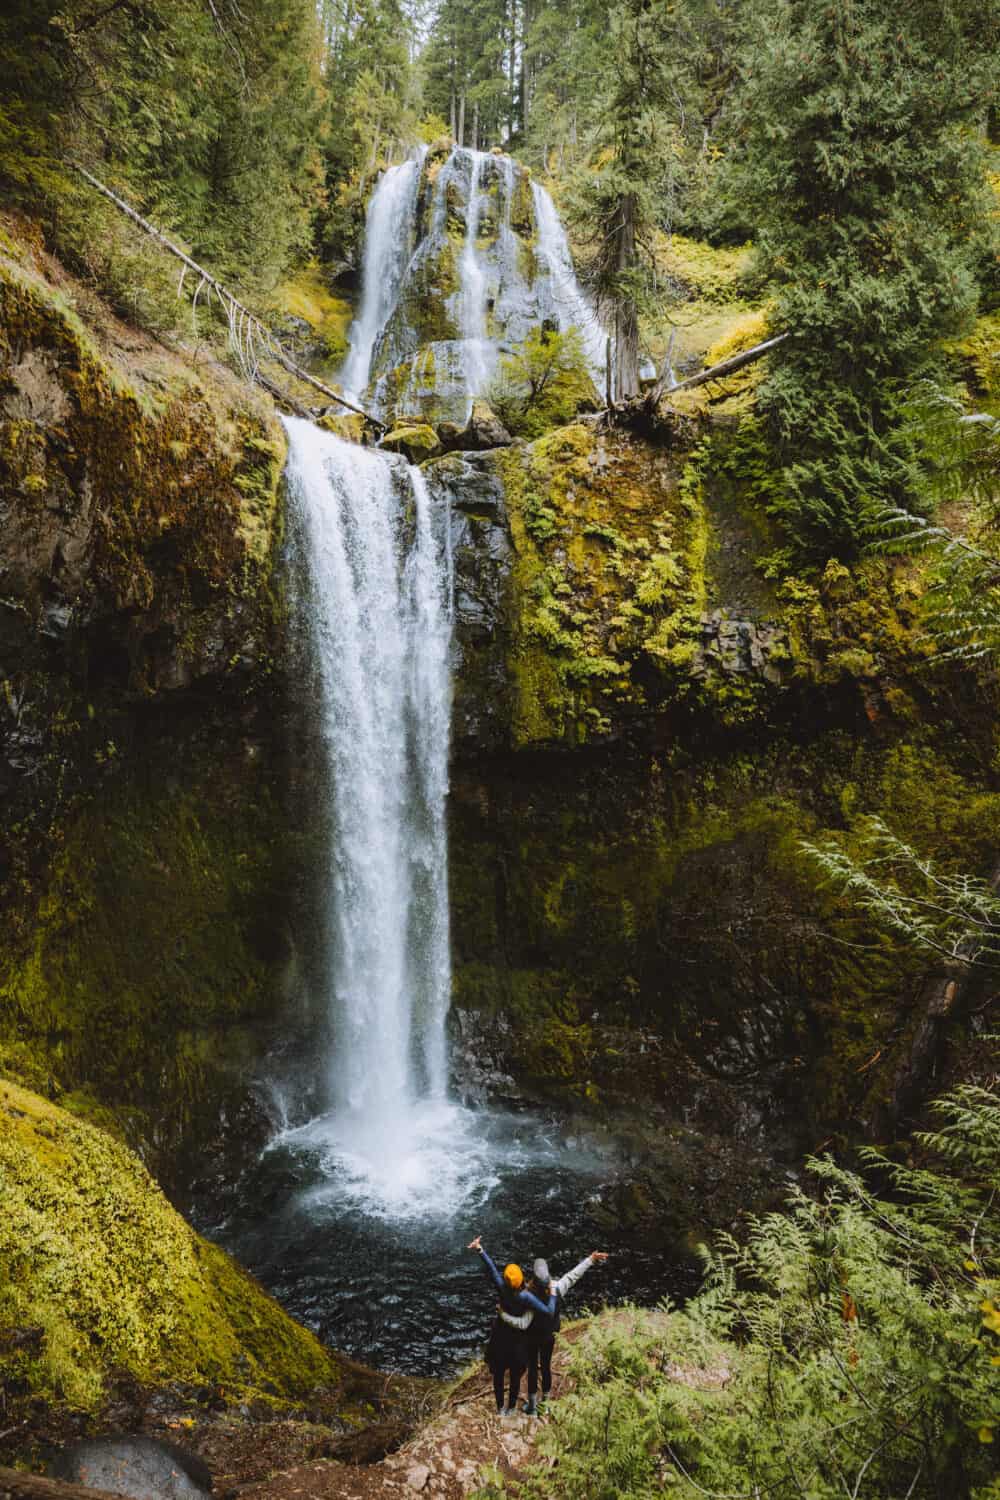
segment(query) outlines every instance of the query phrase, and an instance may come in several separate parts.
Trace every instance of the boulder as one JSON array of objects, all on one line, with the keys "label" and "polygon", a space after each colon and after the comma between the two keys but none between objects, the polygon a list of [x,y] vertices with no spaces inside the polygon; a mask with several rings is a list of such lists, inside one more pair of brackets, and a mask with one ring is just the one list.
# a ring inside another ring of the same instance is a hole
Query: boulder
[{"label": "boulder", "polygon": [[442,449],[437,434],[433,427],[425,424],[416,424],[396,427],[382,439],[381,446],[384,450],[405,455],[411,463],[420,463],[439,454]]},{"label": "boulder", "polygon": [[475,399],[469,420],[459,434],[454,447],[460,451],[478,451],[501,447],[511,446],[513,439],[497,416],[485,401]]},{"label": "boulder", "polygon": [[363,415],[333,406],[327,408],[325,414],[317,420],[319,426],[345,440],[360,444],[365,442],[367,423]]}]

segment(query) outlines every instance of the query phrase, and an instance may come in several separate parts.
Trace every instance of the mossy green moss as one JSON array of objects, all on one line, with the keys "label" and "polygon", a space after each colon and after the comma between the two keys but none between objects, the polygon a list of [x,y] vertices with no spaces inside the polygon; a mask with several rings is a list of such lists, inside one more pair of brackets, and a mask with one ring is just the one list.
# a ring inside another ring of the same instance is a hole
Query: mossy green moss
[{"label": "mossy green moss", "polygon": [[117,775],[64,823],[37,902],[18,939],[7,926],[0,968],[0,1069],[54,1096],[68,1090],[67,1107],[89,1109],[95,1098],[112,1105],[133,1139],[151,1144],[161,1165],[236,1083],[255,1055],[252,1030],[280,1005],[289,952],[283,891],[292,845],[282,839],[283,815],[265,768],[242,765],[234,757],[213,767],[191,747],[185,786],[158,781],[169,772],[155,758],[145,777]]},{"label": "mossy green moss", "polygon": [[515,553],[515,626],[509,666],[517,695],[512,737],[516,746],[563,741],[576,744],[603,737],[620,719],[646,707],[648,700],[639,661],[652,657],[672,668],[682,664],[690,635],[690,622],[703,606],[705,525],[698,491],[681,484],[682,464],[623,433],[600,436],[591,425],[576,424],[553,431],[529,446],[507,450],[496,459],[502,474]]},{"label": "mossy green moss", "polygon": [[219,370],[208,380],[164,351],[152,350],[126,364],[109,337],[106,347],[31,264],[0,256],[0,372],[15,392],[0,430],[0,483],[17,503],[6,528],[11,565],[5,588],[33,611],[41,608],[49,559],[43,549],[59,545],[66,566],[85,556],[73,603],[81,613],[147,609],[167,587],[194,613],[208,590],[235,598],[253,596],[266,584],[279,520],[277,492],[285,451],[284,434],[267,404]]},{"label": "mossy green moss", "polygon": [[199,1238],[172,1209],[138,1158],[110,1135],[12,1084],[0,1082],[0,1179],[3,1185],[3,1212],[0,1216],[0,1325],[42,1328],[43,1338],[38,1354],[13,1356],[19,1378],[36,1394],[90,1409],[100,1401],[104,1376],[115,1367],[149,1383],[178,1380],[223,1386],[230,1395],[265,1391],[276,1397],[300,1398],[318,1386],[337,1386],[341,1377],[335,1357],[299,1326],[218,1248]]},{"label": "mossy green moss", "polygon": [[279,489],[285,437],[268,403],[216,366],[195,369],[80,296],[88,327],[25,250],[20,264],[0,256],[0,375],[5,387],[0,435],[0,484],[9,500],[2,519],[6,569],[0,713],[4,731],[24,738],[30,724],[25,774],[12,777],[7,799],[5,880],[0,908],[0,1069],[88,1114],[109,1106],[162,1169],[190,1125],[220,1107],[227,1058],[246,1055],[248,1026],[281,995],[282,949],[276,770],[252,706],[267,699],[284,620],[272,569],[283,529]]},{"label": "mossy green moss", "polygon": [[276,291],[274,301],[277,312],[305,321],[328,363],[339,366],[347,354],[349,330],[354,310],[347,300],[334,294],[321,267],[313,262],[302,268]]},{"label": "mossy green moss", "polygon": [[458,781],[452,807],[452,864],[464,874],[453,879],[456,1006],[484,1017],[504,1065],[530,1092],[582,1105],[598,1098],[603,1109],[636,1105],[697,1110],[705,1129],[719,1129],[714,1107],[734,1113],[733,1095],[768,1099],[776,1138],[787,1101],[797,1142],[808,1146],[833,1131],[849,1134],[891,1091],[898,1038],[904,1037],[927,958],[882,932],[826,882],[802,842],[832,835],[852,847],[858,817],[877,810],[924,853],[951,869],[987,871],[1000,800],[977,751],[971,755],[944,708],[938,726],[900,724],[900,737],[830,728],[733,745],[638,750],[623,744],[575,761],[571,775],[564,756],[544,757],[492,784],[487,804]]}]

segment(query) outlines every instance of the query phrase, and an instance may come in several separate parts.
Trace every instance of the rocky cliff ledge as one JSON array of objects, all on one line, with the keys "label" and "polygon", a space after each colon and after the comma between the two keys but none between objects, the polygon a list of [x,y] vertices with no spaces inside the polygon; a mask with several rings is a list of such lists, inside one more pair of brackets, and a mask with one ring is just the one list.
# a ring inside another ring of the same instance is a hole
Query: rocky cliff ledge
[{"label": "rocky cliff ledge", "polygon": [[286,813],[281,718],[283,616],[272,575],[283,522],[278,496],[285,437],[271,407],[212,362],[176,354],[121,322],[41,251],[26,224],[7,224],[0,236],[0,787],[5,809],[0,930],[0,1066],[9,1075],[85,1114],[109,1107],[169,1179],[190,1139],[204,1140],[244,1099],[252,1028],[272,1018],[291,981],[284,891],[289,885],[288,841],[277,841]]},{"label": "rocky cliff ledge", "polygon": [[[766,561],[778,543],[762,511],[768,477],[753,424],[702,410],[672,419],[652,440],[588,421],[494,453],[436,460],[425,468],[451,491],[456,559],[458,638],[451,852],[458,1082],[580,1110],[593,1121],[633,1130],[637,1176],[614,1207],[624,1213],[669,1212],[682,1225],[735,1209],[758,1165],[830,1142],[891,1134],[898,1124],[897,1079],[920,1016],[920,958],[872,927],[827,886],[802,842],[829,835],[853,847],[863,815],[877,811],[946,867],[985,869],[998,802],[993,764],[996,684],[937,662],[920,622],[921,569],[912,562],[872,558],[850,569],[834,559],[803,577]],[[960,1047],[967,1023],[957,1018],[949,1036]]]}]

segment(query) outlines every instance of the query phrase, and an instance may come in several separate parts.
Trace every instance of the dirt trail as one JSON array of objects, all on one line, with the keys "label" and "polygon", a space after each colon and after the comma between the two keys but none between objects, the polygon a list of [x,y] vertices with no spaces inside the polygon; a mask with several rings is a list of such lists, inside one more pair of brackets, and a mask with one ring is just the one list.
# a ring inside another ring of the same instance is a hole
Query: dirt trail
[{"label": "dirt trail", "polygon": [[[491,1379],[482,1367],[454,1389],[444,1407],[403,1447],[380,1462],[366,1466],[349,1466],[333,1460],[317,1460],[229,1492],[243,1500],[326,1500],[341,1496],[346,1500],[371,1500],[375,1497],[398,1496],[411,1500],[418,1494],[443,1500],[459,1500],[478,1488],[478,1478],[485,1465],[495,1465],[507,1476],[516,1476],[530,1466],[536,1455],[535,1438],[548,1419],[521,1415],[506,1419],[497,1417]],[[563,1331],[553,1362],[554,1394],[556,1399],[570,1387],[565,1372],[569,1347],[585,1330],[581,1327]]]}]

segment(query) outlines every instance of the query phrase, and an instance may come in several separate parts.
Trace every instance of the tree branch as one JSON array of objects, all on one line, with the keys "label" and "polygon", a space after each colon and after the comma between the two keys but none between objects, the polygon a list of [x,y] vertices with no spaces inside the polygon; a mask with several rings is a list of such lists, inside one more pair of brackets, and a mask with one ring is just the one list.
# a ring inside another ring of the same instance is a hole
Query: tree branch
[{"label": "tree branch", "polygon": [[285,351],[274,332],[209,272],[78,162],[68,158],[68,164],[121,212],[200,277],[199,288],[206,286],[217,295],[228,316],[230,342],[237,354],[244,376],[250,384],[261,383],[252,341],[258,340],[264,351],[294,377],[316,388],[330,400],[362,417],[378,431],[386,432],[385,425],[298,365]]}]

